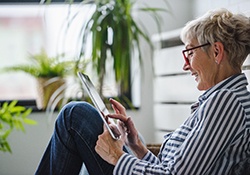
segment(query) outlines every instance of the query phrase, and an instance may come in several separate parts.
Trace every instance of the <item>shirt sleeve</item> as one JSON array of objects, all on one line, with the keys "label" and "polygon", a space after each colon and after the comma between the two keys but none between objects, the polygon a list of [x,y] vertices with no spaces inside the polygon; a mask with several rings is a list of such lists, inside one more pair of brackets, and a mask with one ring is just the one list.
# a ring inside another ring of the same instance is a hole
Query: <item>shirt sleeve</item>
[{"label": "shirt sleeve", "polygon": [[[123,174],[129,175],[136,174],[152,175],[155,174],[187,174],[198,175],[207,173],[219,158],[234,140],[236,135],[241,132],[245,114],[241,104],[234,93],[227,91],[218,91],[200,106],[197,110],[195,119],[196,121],[194,126],[183,139],[179,133],[174,133],[165,145],[162,154],[162,158],[161,162],[155,162],[149,153],[146,154],[144,158],[140,160],[128,154],[124,154],[119,160],[114,170],[114,175]],[[172,151],[171,158],[169,158],[169,155],[164,155],[164,150],[166,146],[176,147],[176,149]]]}]

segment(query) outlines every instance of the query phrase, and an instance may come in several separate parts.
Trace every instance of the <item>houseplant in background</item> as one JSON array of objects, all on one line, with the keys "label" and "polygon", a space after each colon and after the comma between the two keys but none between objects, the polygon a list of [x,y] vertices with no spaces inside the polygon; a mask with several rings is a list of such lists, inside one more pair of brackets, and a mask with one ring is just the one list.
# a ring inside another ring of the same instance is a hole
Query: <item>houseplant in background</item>
[{"label": "houseplant in background", "polygon": [[7,152],[11,152],[11,148],[9,144],[7,139],[10,134],[14,129],[23,131],[24,132],[25,131],[24,124],[33,125],[37,124],[35,123],[37,122],[33,120],[28,118],[28,117],[32,110],[33,109],[29,108],[28,109],[22,106],[18,106],[17,103],[17,101],[13,101],[8,104],[7,102],[3,103],[0,107],[0,151]]},{"label": "houseplant in background", "polygon": [[38,90],[37,105],[38,108],[43,110],[47,108],[49,101],[53,101],[52,106],[59,106],[62,101],[64,97],[64,93],[67,86],[65,80],[65,76],[67,76],[74,73],[75,67],[75,61],[71,60],[64,60],[63,54],[55,57],[49,57],[43,48],[40,53],[34,55],[30,55],[29,59],[31,63],[25,64],[17,65],[9,67],[5,67],[2,71],[6,72],[11,71],[21,71],[26,73],[36,78],[38,86]]},{"label": "houseplant in background", "polygon": [[[136,8],[136,4],[134,0],[84,0],[82,5],[91,4],[95,7],[92,14],[91,12],[89,19],[83,23],[79,37],[80,38],[79,45],[81,45],[81,51],[79,59],[90,57],[94,69],[98,77],[100,94],[102,95],[103,85],[108,66],[111,65],[115,75],[115,79],[120,93],[119,96],[122,98],[126,96],[130,99],[131,91],[130,93],[131,79],[131,64],[135,61],[139,62],[140,67],[142,67],[142,58],[141,41],[144,40],[149,44],[152,50],[153,46],[151,42],[150,37],[147,33],[145,27],[141,27],[133,15],[134,12],[141,11],[150,14],[153,18],[160,33],[160,23],[161,19],[158,12],[168,12],[168,5],[167,1],[163,0],[166,4],[166,8],[157,8],[145,6]],[[76,19],[77,14],[67,21],[66,27],[70,25],[75,18]],[[90,48],[91,52],[90,56],[85,56]]]}]

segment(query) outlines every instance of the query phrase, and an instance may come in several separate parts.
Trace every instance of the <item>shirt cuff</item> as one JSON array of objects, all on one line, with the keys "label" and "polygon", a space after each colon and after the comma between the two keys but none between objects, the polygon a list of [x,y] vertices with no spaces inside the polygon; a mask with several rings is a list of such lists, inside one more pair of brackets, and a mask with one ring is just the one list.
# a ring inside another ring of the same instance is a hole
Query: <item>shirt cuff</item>
[{"label": "shirt cuff", "polygon": [[132,172],[134,168],[134,167],[140,160],[133,156],[126,153],[124,153],[119,159],[113,171],[113,175],[119,175],[124,174],[128,175],[133,173]]},{"label": "shirt cuff", "polygon": [[136,165],[142,160],[143,161],[155,164],[158,164],[159,162],[158,158],[152,153],[149,150],[141,160],[133,156],[127,153],[125,153],[121,156],[117,162],[113,171],[113,175],[127,174],[126,175],[132,174],[133,171]]},{"label": "shirt cuff", "polygon": [[153,164],[159,164],[160,163],[158,157],[157,157],[150,151],[149,150],[141,160],[152,163]]}]

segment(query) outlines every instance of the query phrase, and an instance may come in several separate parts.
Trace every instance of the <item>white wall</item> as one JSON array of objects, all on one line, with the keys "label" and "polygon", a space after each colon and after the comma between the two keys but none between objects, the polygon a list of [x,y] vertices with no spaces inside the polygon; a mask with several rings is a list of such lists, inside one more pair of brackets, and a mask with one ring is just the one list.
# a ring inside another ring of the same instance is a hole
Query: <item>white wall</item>
[{"label": "white wall", "polygon": [[54,128],[54,124],[55,116],[52,117],[50,122],[44,113],[33,113],[30,117],[38,122],[38,124],[33,126],[26,126],[26,132],[24,133],[20,131],[16,131],[11,134],[8,140],[12,150],[12,154],[0,152],[0,175],[30,175],[34,174],[36,168],[40,160],[45,148],[49,141],[52,132]]},{"label": "white wall", "polygon": [[250,14],[250,0],[226,0],[222,1],[214,0],[193,0],[194,4],[193,16],[195,17],[199,16],[203,14],[208,10],[218,8],[227,8],[227,9],[237,13],[237,12],[242,13]]},{"label": "white wall", "polygon": [[[53,119],[51,124],[47,124],[47,119],[44,113],[34,113],[31,117],[39,122],[37,126],[28,126],[25,134],[21,132],[16,132],[11,135],[9,139],[13,152],[12,154],[0,152],[0,175],[29,175],[33,174],[45,148],[48,142],[53,129]],[[250,12],[250,0],[227,0],[223,1],[213,0],[169,0],[170,4],[171,4],[173,16],[164,13],[164,18],[163,27],[164,31],[167,31],[182,27],[187,21],[198,15],[202,14],[209,9],[217,7],[225,7],[238,12]],[[145,73],[142,79],[141,100],[141,108],[137,111],[128,111],[128,114],[132,116],[135,123],[138,129],[143,135],[148,143],[154,142],[153,105],[153,80],[153,75],[151,67],[152,63],[151,63],[149,50],[148,46],[144,45],[144,67]],[[152,22],[147,15],[141,17],[139,13],[138,16],[146,27],[153,26]],[[147,1],[149,0],[138,0],[138,3],[156,4],[160,6],[162,5],[161,0]],[[157,32],[156,28],[150,28],[149,31],[151,35]]]}]

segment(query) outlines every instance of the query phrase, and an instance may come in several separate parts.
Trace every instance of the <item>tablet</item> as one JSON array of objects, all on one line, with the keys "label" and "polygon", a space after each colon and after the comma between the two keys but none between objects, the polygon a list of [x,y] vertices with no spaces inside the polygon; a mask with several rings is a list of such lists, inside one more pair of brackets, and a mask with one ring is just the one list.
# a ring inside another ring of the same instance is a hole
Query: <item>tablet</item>
[{"label": "tablet", "polygon": [[[106,117],[109,113],[109,112],[100,96],[92,82],[89,77],[89,76],[81,72],[78,72],[78,75],[82,83],[85,90],[88,94],[90,98],[100,115],[106,127],[114,140],[115,138],[116,140],[120,138],[120,134],[117,133],[112,130],[109,125],[105,119],[105,115]],[[114,124],[116,123],[111,119],[109,119],[110,122]]]}]

